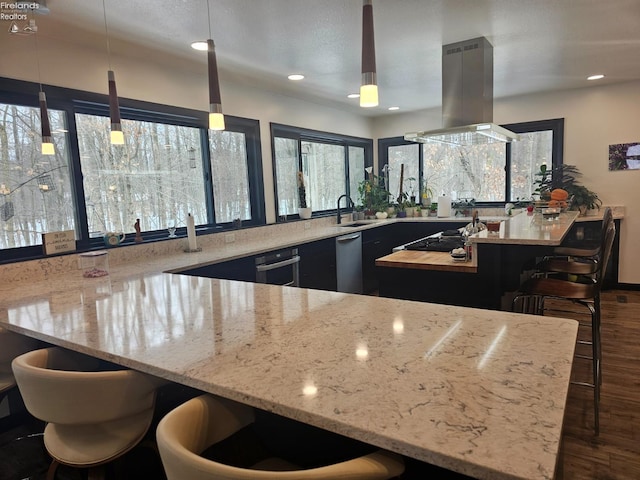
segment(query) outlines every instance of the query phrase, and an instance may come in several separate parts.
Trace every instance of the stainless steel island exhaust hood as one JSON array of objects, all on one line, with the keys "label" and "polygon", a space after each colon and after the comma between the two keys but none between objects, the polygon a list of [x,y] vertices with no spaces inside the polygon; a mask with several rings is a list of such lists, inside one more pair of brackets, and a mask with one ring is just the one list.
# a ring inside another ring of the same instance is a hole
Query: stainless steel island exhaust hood
[{"label": "stainless steel island exhaust hood", "polygon": [[493,143],[498,142],[510,142],[518,139],[518,135],[493,123],[493,46],[483,37],[443,46],[442,55],[442,109],[443,129],[408,133],[404,135],[405,140],[423,143],[443,143],[457,146]]}]

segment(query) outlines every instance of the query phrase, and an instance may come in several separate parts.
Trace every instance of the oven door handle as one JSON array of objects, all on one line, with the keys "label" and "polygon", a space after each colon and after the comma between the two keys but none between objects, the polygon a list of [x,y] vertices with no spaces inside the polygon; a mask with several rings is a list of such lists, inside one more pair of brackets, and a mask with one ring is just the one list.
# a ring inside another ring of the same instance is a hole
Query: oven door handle
[{"label": "oven door handle", "polygon": [[300,256],[294,256],[289,259],[274,263],[270,264],[261,265],[257,265],[256,268],[257,272],[264,272],[272,270],[297,263],[300,261]]}]

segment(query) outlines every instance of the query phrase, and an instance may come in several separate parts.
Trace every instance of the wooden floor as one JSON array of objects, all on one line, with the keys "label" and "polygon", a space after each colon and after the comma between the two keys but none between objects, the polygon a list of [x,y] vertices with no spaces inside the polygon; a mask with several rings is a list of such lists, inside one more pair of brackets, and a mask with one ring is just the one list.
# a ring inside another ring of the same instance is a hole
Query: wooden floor
[{"label": "wooden floor", "polygon": [[[602,297],[602,381],[600,423],[600,435],[595,437],[593,429],[593,393],[591,389],[572,385],[570,389],[565,420],[561,459],[556,478],[562,480],[640,480],[640,291],[606,291]],[[587,380],[590,374],[589,361],[576,360],[573,375]]]}]

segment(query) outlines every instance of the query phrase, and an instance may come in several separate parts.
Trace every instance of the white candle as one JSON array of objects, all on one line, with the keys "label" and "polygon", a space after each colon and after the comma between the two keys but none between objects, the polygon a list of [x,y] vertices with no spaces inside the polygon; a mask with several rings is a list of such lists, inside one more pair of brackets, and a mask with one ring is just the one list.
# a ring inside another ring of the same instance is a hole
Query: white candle
[{"label": "white candle", "polygon": [[194,217],[189,212],[187,219],[187,231],[189,250],[193,251],[197,250],[197,245],[195,229]]}]

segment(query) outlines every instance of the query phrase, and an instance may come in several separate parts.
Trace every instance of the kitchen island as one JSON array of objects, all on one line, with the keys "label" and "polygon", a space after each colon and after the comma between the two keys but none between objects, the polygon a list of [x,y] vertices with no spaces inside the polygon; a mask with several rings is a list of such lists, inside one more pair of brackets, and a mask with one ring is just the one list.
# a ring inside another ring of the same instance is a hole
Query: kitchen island
[{"label": "kitchen island", "polygon": [[522,272],[534,264],[537,257],[550,253],[554,247],[560,245],[578,217],[578,212],[569,211],[549,219],[539,213],[531,214],[524,212],[500,222],[500,232],[489,232],[485,230],[471,236],[473,256],[468,262],[454,262],[446,252],[397,251],[376,260],[380,296],[492,309],[510,309],[509,294],[519,288]]},{"label": "kitchen island", "polygon": [[552,479],[557,461],[577,329],[576,321],[313,290],[163,273],[163,267],[188,267],[198,256],[181,255],[169,258],[142,261],[116,266],[106,278],[84,279],[77,270],[25,285],[5,283],[0,285],[0,325],[17,332],[195,388],[235,400],[480,479]]}]

